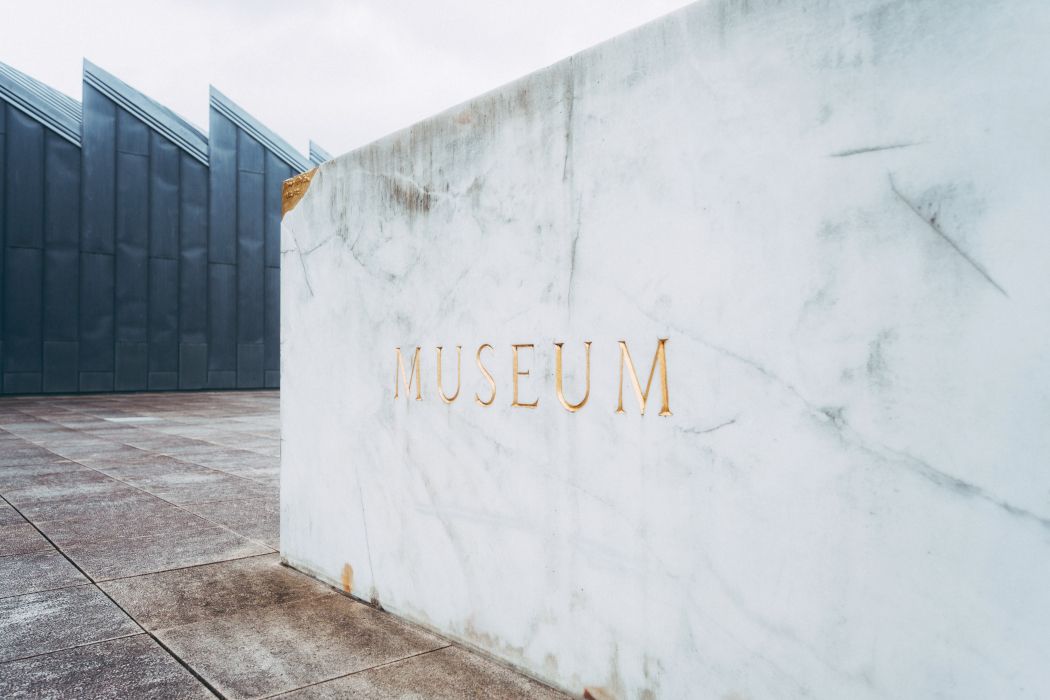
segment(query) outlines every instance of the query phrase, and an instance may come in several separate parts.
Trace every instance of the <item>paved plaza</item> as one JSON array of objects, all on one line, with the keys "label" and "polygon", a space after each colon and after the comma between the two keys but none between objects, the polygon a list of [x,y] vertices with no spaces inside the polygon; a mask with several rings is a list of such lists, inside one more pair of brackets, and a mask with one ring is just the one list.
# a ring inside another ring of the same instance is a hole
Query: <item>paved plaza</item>
[{"label": "paved plaza", "polygon": [[563,696],[428,632],[353,599],[283,565],[279,562],[279,395],[276,391],[4,398],[0,407],[0,697],[132,697],[465,698],[554,698]]}]

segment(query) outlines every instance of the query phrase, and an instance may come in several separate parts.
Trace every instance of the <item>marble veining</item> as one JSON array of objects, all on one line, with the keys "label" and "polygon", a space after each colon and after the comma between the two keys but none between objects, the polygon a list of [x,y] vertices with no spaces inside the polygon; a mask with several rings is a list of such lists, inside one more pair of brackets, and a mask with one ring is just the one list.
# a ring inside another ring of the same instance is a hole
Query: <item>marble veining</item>
[{"label": "marble veining", "polygon": [[[712,2],[698,3],[322,165],[282,225],[282,556],[292,565],[338,586],[352,570],[352,593],[578,694],[588,687],[618,698],[806,698],[1046,697],[1050,690],[1045,654],[1050,638],[1050,274],[1047,132],[1050,12],[1045,3],[927,2]],[[618,415],[619,341],[626,341],[643,384],[659,338],[665,338],[671,416],[658,416],[656,383],[643,417],[629,383]],[[584,395],[584,342],[592,343],[589,402],[573,414],[562,407],[555,392],[555,343],[564,343],[564,388],[571,402]],[[397,347],[408,361],[420,346],[422,401],[403,389],[394,400]],[[457,345],[462,345],[461,392],[450,404],[437,395],[436,346],[444,347],[445,395],[452,391]],[[512,349],[521,343],[521,392],[536,408],[512,407]],[[474,358],[481,344],[498,393],[489,408],[474,401],[490,389]]]}]

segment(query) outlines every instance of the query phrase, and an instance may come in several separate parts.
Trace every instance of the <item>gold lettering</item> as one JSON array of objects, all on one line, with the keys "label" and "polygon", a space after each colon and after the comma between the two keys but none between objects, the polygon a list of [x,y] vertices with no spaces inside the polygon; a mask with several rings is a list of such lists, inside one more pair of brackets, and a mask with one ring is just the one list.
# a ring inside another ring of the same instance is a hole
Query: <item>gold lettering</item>
[{"label": "gold lettering", "polygon": [[589,398],[590,384],[590,353],[591,341],[584,342],[586,361],[586,388],[584,397],[579,403],[575,404],[570,403],[565,399],[563,387],[563,343],[555,343],[556,353],[555,352],[556,375],[555,380],[557,397],[562,406],[569,412],[575,412],[582,408],[587,402]]},{"label": "gold lettering", "polygon": [[437,385],[440,397],[446,404],[450,404],[456,400],[460,391],[461,367],[461,346],[456,345],[457,357],[457,378],[456,389],[453,395],[450,397],[445,396],[442,386],[442,352],[443,348],[437,345]]},{"label": "gold lettering", "polygon": [[406,374],[400,347],[395,348],[396,352],[397,366],[395,370],[395,401],[399,396],[399,391],[398,372],[405,385],[406,391],[406,398],[411,395],[411,389],[412,379],[409,378],[413,376],[416,383],[416,400],[422,400],[421,391],[421,359],[420,361],[421,348],[417,346],[414,354],[410,371]]},{"label": "gold lettering", "polygon": [[519,390],[518,380],[520,376],[529,376],[529,370],[519,371],[518,350],[522,348],[534,348],[533,344],[512,344],[513,352],[513,393],[512,406],[518,407],[535,408],[538,404],[538,399],[530,403],[523,403],[519,402]]},{"label": "gold lettering", "polygon": [[482,406],[489,406],[494,402],[496,395],[496,385],[493,377],[483,365],[481,361],[481,351],[486,348],[493,350],[492,346],[488,344],[484,344],[478,347],[476,355],[476,363],[481,372],[487,380],[491,387],[491,396],[487,401],[483,401],[479,395],[475,394],[475,401]]},{"label": "gold lettering", "polygon": [[626,342],[621,340],[619,344],[621,350],[620,365],[620,375],[618,405],[616,413],[625,413],[623,406],[623,389],[624,367],[625,360],[629,370],[637,400],[640,405],[642,415],[644,415],[647,401],[658,363],[660,367],[660,374],[662,401],[660,416],[670,416],[667,375],[665,346],[668,339],[659,339],[652,366],[644,392],[643,392],[630,355]]}]

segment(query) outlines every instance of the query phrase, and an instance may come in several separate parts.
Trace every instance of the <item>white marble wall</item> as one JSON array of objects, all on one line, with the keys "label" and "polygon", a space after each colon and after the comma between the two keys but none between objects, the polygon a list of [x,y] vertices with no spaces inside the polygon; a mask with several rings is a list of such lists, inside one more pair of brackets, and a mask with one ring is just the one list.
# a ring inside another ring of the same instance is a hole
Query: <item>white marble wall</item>
[{"label": "white marble wall", "polygon": [[[1042,0],[712,2],[692,6],[321,166],[304,199],[284,218],[282,262],[282,549],[288,563],[574,692],[599,688],[616,698],[1050,698],[1050,6]],[[657,339],[666,337],[672,416],[640,415],[629,387],[625,415],[616,415],[619,339],[627,340],[640,371],[647,371]],[[568,399],[582,394],[582,342],[593,342],[590,402],[572,415],[555,399],[553,344],[564,341]],[[423,401],[394,399],[395,352],[423,347]],[[435,345],[446,347],[446,393],[454,387],[456,344],[464,346],[462,391],[453,404],[440,401],[435,384]],[[511,343],[535,343],[522,357],[522,401],[539,397],[537,409],[511,407]],[[495,346],[485,360],[497,382],[497,401],[486,409],[472,399],[489,390],[473,359],[482,342]]]}]

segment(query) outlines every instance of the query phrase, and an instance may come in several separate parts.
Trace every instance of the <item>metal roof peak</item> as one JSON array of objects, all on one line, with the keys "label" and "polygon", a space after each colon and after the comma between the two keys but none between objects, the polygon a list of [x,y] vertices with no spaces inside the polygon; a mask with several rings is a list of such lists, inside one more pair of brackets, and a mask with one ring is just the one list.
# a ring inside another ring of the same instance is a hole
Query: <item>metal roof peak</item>
[{"label": "metal roof peak", "polygon": [[91,61],[84,57],[83,77],[85,83],[96,89],[170,140],[206,166],[209,161],[208,141],[203,131],[170,109],[150,98]]},{"label": "metal roof peak", "polygon": [[209,85],[210,106],[232,121],[240,128],[247,132],[290,166],[300,172],[311,169],[312,165],[308,159],[300,154],[297,150],[221,92],[213,85]]},{"label": "metal roof peak", "polygon": [[63,138],[79,147],[81,143],[81,132],[82,116],[80,103],[61,92],[0,61],[0,98],[20,111],[37,120]]}]

